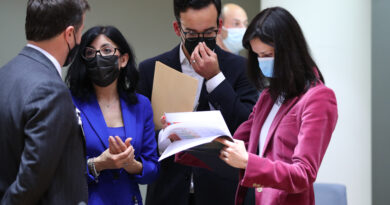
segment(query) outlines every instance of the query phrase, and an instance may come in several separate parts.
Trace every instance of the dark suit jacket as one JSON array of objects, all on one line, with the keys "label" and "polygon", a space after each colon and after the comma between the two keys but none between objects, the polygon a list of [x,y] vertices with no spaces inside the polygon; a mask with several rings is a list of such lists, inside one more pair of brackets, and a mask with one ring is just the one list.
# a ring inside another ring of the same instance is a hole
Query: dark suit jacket
[{"label": "dark suit jacket", "polygon": [[81,133],[76,114],[69,91],[51,61],[39,51],[26,46],[18,55],[0,70],[0,162],[1,166],[0,173],[0,196],[1,204],[10,204],[14,205],[21,204],[77,204],[82,201],[87,202],[87,191],[85,153],[85,143]]},{"label": "dark suit jacket", "polygon": [[[161,162],[160,176],[154,184],[149,185],[146,200],[146,204],[152,205],[157,204],[175,204],[186,205],[188,201],[191,173],[193,173],[195,192],[195,198],[196,204],[221,204],[225,205],[230,204],[234,204],[234,197],[237,186],[238,178],[238,171],[233,173],[219,173],[213,172],[200,168],[193,168],[179,164],[174,162],[174,157],[171,157]],[[215,53],[217,54],[220,68],[226,79],[210,93],[207,93],[204,83],[199,100],[198,110],[210,110],[209,101],[216,109],[220,110],[232,134],[241,123],[247,120],[253,106],[257,99],[257,92],[249,82],[245,74],[245,70],[246,62],[244,58],[224,51],[216,46]],[[140,76],[139,92],[150,99],[152,94],[153,80],[154,76],[155,62],[159,61],[181,72],[182,72],[179,55],[179,45],[172,50],[150,59],[141,62],[139,66]]]}]

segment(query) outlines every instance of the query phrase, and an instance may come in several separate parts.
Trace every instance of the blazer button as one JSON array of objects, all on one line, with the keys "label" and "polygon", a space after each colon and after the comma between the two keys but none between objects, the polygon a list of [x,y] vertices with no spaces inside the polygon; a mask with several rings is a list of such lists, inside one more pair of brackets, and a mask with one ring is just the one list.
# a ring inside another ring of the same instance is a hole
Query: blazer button
[{"label": "blazer button", "polygon": [[262,187],[260,186],[261,187],[257,187],[256,190],[258,192],[262,192]]}]

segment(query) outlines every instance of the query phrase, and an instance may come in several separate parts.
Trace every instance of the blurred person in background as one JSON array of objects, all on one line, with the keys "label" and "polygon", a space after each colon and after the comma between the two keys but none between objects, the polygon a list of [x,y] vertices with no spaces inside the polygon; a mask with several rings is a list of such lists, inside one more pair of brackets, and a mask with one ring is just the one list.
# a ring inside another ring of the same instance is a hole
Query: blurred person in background
[{"label": "blurred person in background", "polygon": [[223,26],[220,33],[217,37],[217,45],[226,51],[233,53],[238,55],[244,48],[242,44],[243,37],[247,27],[248,23],[248,18],[246,13],[244,9],[238,5],[232,3],[228,3],[223,6],[221,16]]}]

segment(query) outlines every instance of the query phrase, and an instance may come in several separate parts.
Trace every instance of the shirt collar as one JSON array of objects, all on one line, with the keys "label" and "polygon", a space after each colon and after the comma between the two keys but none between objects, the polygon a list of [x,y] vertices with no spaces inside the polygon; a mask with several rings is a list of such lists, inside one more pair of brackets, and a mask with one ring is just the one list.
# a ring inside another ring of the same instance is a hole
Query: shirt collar
[{"label": "shirt collar", "polygon": [[180,61],[181,65],[185,64],[189,64],[189,62],[184,53],[183,49],[183,45],[181,42],[179,52]]},{"label": "shirt collar", "polygon": [[49,53],[43,49],[35,45],[28,43],[27,46],[37,50],[43,54],[52,62],[60,76],[62,78],[61,66],[60,65],[58,61]]}]

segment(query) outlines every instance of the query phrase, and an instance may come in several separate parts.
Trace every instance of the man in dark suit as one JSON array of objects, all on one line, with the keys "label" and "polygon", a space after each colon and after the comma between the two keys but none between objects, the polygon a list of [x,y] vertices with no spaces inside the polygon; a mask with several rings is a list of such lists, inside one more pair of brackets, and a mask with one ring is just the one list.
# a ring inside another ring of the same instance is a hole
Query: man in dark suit
[{"label": "man in dark suit", "polygon": [[[220,0],[174,0],[174,8],[176,20],[173,24],[175,32],[181,39],[181,44],[171,50],[156,57],[141,62],[139,66],[140,74],[139,92],[150,99],[152,92],[155,62],[159,61],[179,71],[198,79],[198,84],[197,102],[194,110],[220,110],[232,134],[240,124],[247,119],[257,98],[257,92],[248,81],[245,72],[246,61],[242,57],[225,52],[216,45],[216,35],[220,31],[222,23],[219,17],[221,6]],[[221,173],[214,172],[199,168],[193,168],[175,163],[173,156],[161,162],[160,176],[156,182],[148,186],[146,205],[169,204],[185,205],[190,204],[221,204],[225,205],[234,204],[235,192],[238,180],[238,170],[232,170]],[[166,143],[159,142],[160,153],[164,148]]]},{"label": "man in dark suit", "polygon": [[28,43],[16,57],[0,69],[0,165],[0,204],[87,204],[88,192],[85,174],[86,170],[84,151],[85,146],[74,107],[67,87],[61,78],[61,66],[69,63],[77,50],[77,45],[80,41],[84,23],[85,11],[90,8],[86,0],[29,0],[27,4],[27,11],[25,27]]}]

